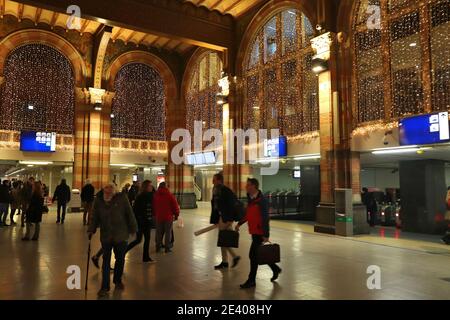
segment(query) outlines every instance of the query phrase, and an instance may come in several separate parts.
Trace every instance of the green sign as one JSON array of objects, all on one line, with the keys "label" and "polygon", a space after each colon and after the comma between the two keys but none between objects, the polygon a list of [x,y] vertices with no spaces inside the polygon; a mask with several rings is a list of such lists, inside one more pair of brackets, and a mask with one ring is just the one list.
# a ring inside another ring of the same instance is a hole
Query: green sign
[{"label": "green sign", "polygon": [[348,223],[353,222],[353,218],[351,217],[336,217],[336,222],[341,222]]}]

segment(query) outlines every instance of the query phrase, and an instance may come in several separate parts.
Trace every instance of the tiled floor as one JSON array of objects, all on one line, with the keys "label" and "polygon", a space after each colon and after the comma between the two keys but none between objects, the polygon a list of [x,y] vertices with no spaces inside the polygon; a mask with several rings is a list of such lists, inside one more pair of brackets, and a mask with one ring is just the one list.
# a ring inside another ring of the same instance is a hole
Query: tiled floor
[{"label": "tiled floor", "polygon": [[[272,221],[272,240],[282,246],[282,264],[283,272],[278,282],[273,284],[269,281],[271,274],[269,267],[260,267],[257,289],[251,290],[238,290],[239,284],[246,280],[249,267],[247,253],[250,243],[245,227],[241,233],[241,247],[238,251],[243,257],[242,262],[237,268],[222,272],[213,270],[213,265],[220,261],[220,250],[216,247],[217,231],[195,237],[192,232],[208,225],[207,207],[203,206],[197,210],[184,210],[185,228],[175,228],[175,248],[172,254],[152,254],[158,263],[145,266],[141,261],[141,246],[128,253],[125,270],[124,281],[126,288],[123,292],[111,292],[110,299],[450,299],[450,251],[447,246],[439,244],[436,237],[409,235],[396,236],[394,231],[385,232],[385,237],[379,237],[380,229],[370,236],[348,238],[350,239],[311,233],[309,225]],[[80,214],[69,214],[65,226],[55,224],[55,214],[45,215],[40,242],[21,242],[21,227],[0,228],[0,299],[85,299],[85,290],[68,290],[66,284],[67,277],[66,268],[70,265],[79,265],[83,271],[83,287],[88,243]],[[381,267],[381,290],[369,290],[366,283],[369,276],[366,271],[371,264]],[[101,278],[100,272],[91,264],[87,299],[95,299]],[[92,242],[93,252],[99,248],[98,234]]]}]

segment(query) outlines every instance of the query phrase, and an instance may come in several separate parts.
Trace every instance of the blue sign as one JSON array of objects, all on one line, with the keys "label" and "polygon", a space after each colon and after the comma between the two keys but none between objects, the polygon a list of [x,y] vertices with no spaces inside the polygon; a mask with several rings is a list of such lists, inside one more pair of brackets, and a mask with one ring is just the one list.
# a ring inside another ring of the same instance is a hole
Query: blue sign
[{"label": "blue sign", "polygon": [[279,136],[278,138],[266,140],[264,142],[264,156],[272,158],[273,157],[286,157],[287,155],[287,140],[286,136]]},{"label": "blue sign", "polygon": [[22,131],[20,138],[20,150],[27,152],[56,152],[56,133],[52,132],[44,132],[26,131]]},{"label": "blue sign", "polygon": [[400,145],[423,145],[450,142],[449,125],[448,112],[441,112],[439,113],[415,116],[402,119],[399,123],[399,129]]}]

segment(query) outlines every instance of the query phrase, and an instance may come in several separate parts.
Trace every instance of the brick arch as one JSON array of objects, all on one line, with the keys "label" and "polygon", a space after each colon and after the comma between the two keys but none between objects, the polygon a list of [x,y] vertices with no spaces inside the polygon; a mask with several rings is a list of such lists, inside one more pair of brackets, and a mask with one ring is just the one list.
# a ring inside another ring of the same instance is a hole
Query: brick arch
[{"label": "brick arch", "polygon": [[114,90],[114,83],[117,75],[124,66],[131,63],[143,63],[155,69],[160,75],[163,81],[165,98],[166,120],[166,136],[170,141],[171,131],[172,130],[177,127],[180,115],[182,110],[179,110],[178,102],[179,94],[177,87],[177,81],[171,69],[162,59],[155,55],[147,52],[137,50],[135,51],[130,51],[123,54],[116,58],[107,70],[105,78],[106,90],[113,92]]},{"label": "brick arch", "polygon": [[4,38],[0,43],[0,76],[4,75],[3,74],[6,60],[13,50],[20,46],[33,43],[37,43],[50,46],[60,52],[70,61],[74,75],[75,83],[77,87],[85,87],[87,72],[86,66],[82,57],[75,47],[72,44],[62,37],[54,33],[48,31],[35,29],[28,29],[15,32]]},{"label": "brick arch", "polygon": [[259,30],[276,14],[290,8],[295,8],[307,16],[313,26],[316,24],[316,15],[315,10],[316,10],[314,2],[310,1],[279,0],[272,0],[259,10],[250,23],[247,28],[241,41],[237,57],[236,74],[240,76],[243,74],[245,59],[251,49],[251,45],[256,37]]},{"label": "brick arch", "polygon": [[132,63],[143,63],[157,70],[163,80],[166,99],[166,105],[171,106],[178,97],[178,91],[175,77],[169,66],[160,58],[153,54],[142,51],[129,51],[116,58],[108,69],[106,75],[106,79],[107,89],[110,91],[114,91],[114,85],[115,79],[119,71],[126,65]]}]

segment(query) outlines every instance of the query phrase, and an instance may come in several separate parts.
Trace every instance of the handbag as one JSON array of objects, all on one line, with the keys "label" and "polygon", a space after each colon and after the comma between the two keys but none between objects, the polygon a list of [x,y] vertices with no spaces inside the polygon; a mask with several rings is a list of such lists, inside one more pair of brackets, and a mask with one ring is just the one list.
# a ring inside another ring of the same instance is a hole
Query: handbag
[{"label": "handbag", "polygon": [[258,264],[261,265],[265,265],[278,263],[281,261],[280,256],[280,247],[278,244],[274,244],[268,243],[270,244],[265,244],[258,247],[257,252],[257,256]]},{"label": "handbag", "polygon": [[220,230],[217,245],[219,247],[234,248],[238,248],[239,246],[239,232],[231,230]]}]

